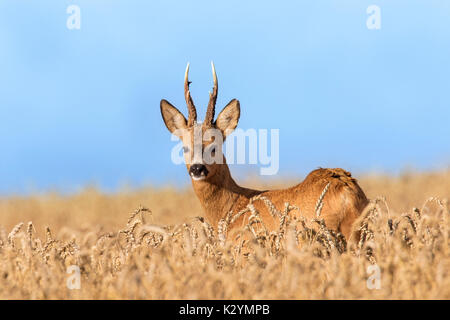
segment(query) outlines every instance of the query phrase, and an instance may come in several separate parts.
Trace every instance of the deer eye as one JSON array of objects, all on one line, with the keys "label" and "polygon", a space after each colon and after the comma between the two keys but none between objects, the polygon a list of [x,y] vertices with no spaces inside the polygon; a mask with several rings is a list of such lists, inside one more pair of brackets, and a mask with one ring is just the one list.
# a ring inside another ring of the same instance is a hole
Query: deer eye
[{"label": "deer eye", "polygon": [[189,147],[184,146],[183,148],[183,152],[186,153],[190,152],[189,151]]}]

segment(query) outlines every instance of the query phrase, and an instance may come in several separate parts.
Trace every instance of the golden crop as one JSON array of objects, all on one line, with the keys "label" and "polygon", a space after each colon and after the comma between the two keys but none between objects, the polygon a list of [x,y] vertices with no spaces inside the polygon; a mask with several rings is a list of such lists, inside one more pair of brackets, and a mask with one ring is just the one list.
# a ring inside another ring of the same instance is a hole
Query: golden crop
[{"label": "golden crop", "polygon": [[[218,232],[203,219],[201,208],[191,189],[151,188],[108,194],[89,188],[75,195],[66,196],[55,194],[0,198],[0,299],[7,299],[450,299],[450,219],[447,198],[450,198],[450,171],[405,174],[397,177],[375,175],[359,178],[360,184],[372,202],[358,222],[362,235],[361,242],[347,244],[341,236],[330,231],[318,219],[316,232],[300,222],[283,221],[278,232],[266,233],[248,226],[240,232],[250,234],[254,240],[242,247],[238,242],[224,241],[224,225]],[[73,273],[70,265],[80,269],[80,289],[69,289],[67,283]],[[276,208],[282,213],[285,208]],[[286,181],[277,185],[287,185]]]}]

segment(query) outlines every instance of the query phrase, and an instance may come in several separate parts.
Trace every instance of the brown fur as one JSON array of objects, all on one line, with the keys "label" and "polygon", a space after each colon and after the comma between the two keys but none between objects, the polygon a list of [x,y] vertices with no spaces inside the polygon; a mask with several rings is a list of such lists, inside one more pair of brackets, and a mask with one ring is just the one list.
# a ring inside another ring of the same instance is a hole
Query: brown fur
[{"label": "brown fur", "polygon": [[[278,210],[282,211],[286,202],[299,208],[291,212],[293,216],[303,216],[307,221],[311,221],[316,215],[316,203],[329,182],[329,186],[324,196],[320,217],[324,219],[326,226],[331,229],[341,232],[347,239],[358,235],[352,233],[354,222],[368,203],[368,200],[356,181],[349,172],[339,168],[333,169],[325,169],[321,168],[313,171],[299,184],[287,189],[261,191],[245,188],[238,185],[232,178],[224,156],[222,164],[214,163],[210,164],[202,163],[207,169],[208,173],[204,180],[191,180],[194,190],[208,218],[213,225],[217,226],[220,220],[226,218],[231,210],[235,214],[247,206],[252,197],[261,195],[271,200]],[[185,153],[188,172],[191,166],[191,159],[194,159],[194,128],[204,133],[207,129],[218,129],[225,138],[237,125],[240,114],[240,106],[239,101],[233,100],[225,107],[213,123],[215,101],[217,90],[217,79],[215,78],[215,90],[211,96],[207,114],[209,119],[202,124],[196,124],[196,111],[189,93],[188,66],[185,78],[185,93],[190,115],[189,120],[185,119],[181,112],[165,100],[161,100],[161,112],[165,123],[169,131],[179,136],[189,151]],[[254,203],[266,227],[271,231],[278,229],[279,221],[270,214],[266,205],[259,201]],[[249,215],[247,214],[239,218],[228,229],[232,229],[247,224]],[[213,141],[195,141],[198,145],[196,149],[205,150]],[[176,130],[183,130],[183,134]],[[215,77],[215,71],[213,66],[213,73]]]},{"label": "brown fur", "polygon": [[[192,181],[193,188],[208,218],[213,225],[217,225],[220,220],[225,218],[230,211],[236,213],[245,208],[251,198],[257,195],[262,195],[271,200],[278,210],[283,210],[285,201],[298,207],[300,212],[293,210],[293,214],[301,215],[308,220],[314,219],[316,213],[315,209],[317,201],[326,185],[330,182],[330,186],[324,197],[322,209],[320,215],[324,220],[328,228],[341,232],[348,240],[351,236],[353,223],[359,216],[368,203],[366,196],[350,173],[342,169],[325,169],[321,168],[313,171],[299,184],[287,189],[260,191],[241,187],[237,185],[231,176],[228,168],[225,164],[220,173],[216,173],[213,179],[198,181]],[[269,231],[277,230],[280,222],[271,216],[267,207],[261,202],[255,202],[254,204]],[[248,215],[244,215],[229,228],[239,227],[247,224]]]}]

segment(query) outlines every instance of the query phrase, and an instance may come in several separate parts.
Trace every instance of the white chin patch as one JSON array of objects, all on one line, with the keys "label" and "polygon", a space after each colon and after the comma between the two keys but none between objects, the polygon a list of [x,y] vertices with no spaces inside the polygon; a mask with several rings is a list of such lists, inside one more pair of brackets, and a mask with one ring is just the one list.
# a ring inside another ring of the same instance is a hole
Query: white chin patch
[{"label": "white chin patch", "polygon": [[191,175],[191,178],[195,181],[205,180],[203,179],[207,178],[203,175],[196,177],[198,176]]}]

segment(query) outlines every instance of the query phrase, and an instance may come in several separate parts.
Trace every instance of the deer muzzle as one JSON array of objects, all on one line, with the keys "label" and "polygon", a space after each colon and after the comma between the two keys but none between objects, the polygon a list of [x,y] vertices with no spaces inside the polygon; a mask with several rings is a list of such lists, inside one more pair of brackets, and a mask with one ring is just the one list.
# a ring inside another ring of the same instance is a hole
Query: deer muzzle
[{"label": "deer muzzle", "polygon": [[190,168],[189,173],[193,180],[202,180],[206,178],[208,174],[208,171],[205,165],[201,164],[193,164]]}]

